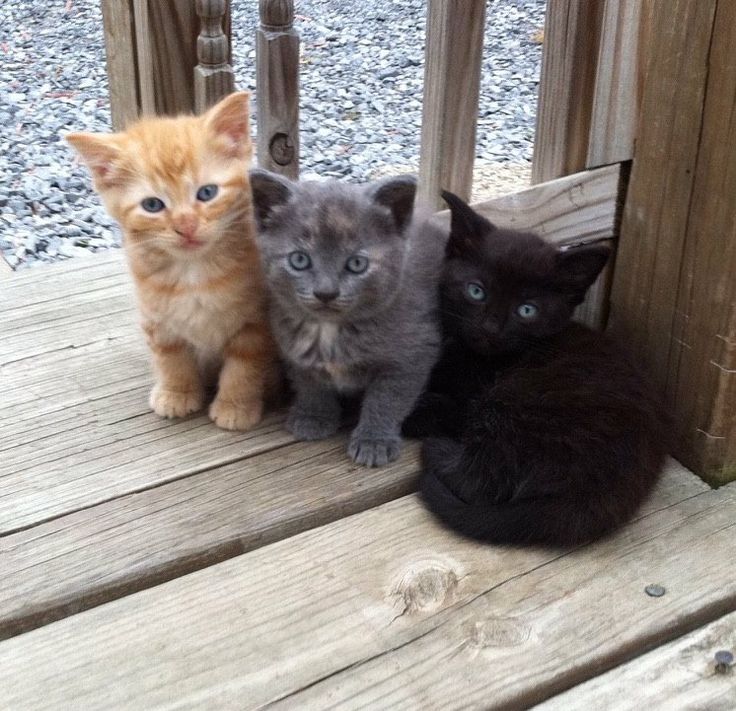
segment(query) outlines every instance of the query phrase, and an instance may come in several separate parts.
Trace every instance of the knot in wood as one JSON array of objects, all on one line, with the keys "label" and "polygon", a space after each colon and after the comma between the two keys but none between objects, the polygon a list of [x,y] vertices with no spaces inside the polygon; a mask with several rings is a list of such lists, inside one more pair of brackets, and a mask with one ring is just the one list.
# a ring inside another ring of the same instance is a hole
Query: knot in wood
[{"label": "knot in wood", "polygon": [[292,28],[294,17],[294,5],[293,0],[259,0],[259,13],[261,24],[268,29],[277,30],[282,30]]},{"label": "knot in wood", "polygon": [[294,160],[295,152],[293,143],[289,140],[289,136],[285,133],[276,133],[272,138],[269,144],[269,153],[273,161],[280,166],[284,166],[288,165]]},{"label": "knot in wood", "polygon": [[458,577],[454,570],[439,562],[425,562],[415,564],[405,572],[395,588],[394,594],[400,596],[403,601],[405,613],[434,610],[443,606],[446,602],[450,601],[458,584]]}]

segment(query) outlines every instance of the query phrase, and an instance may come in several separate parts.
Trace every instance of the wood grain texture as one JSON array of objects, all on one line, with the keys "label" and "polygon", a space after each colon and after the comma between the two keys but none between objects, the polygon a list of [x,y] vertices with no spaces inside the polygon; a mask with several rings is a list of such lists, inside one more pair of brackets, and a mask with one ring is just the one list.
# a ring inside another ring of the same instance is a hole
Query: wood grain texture
[{"label": "wood grain texture", "polygon": [[736,202],[736,117],[733,110],[736,100],[736,67],[733,62],[733,43],[736,38],[736,5],[719,1],[713,26],[704,103],[702,107],[702,127],[690,211],[688,215],[674,320],[670,337],[667,390],[678,414],[679,451],[697,471],[716,484],[736,480]]},{"label": "wood grain texture", "polygon": [[736,705],[736,676],[733,671],[725,673],[716,673],[715,653],[720,650],[736,650],[736,613],[731,613],[713,622],[576,687],[535,707],[535,711],[588,711],[592,709],[615,709],[619,711],[638,711],[643,708],[653,711],[670,711],[674,709],[698,709],[704,711],[732,711]]},{"label": "wood grain texture", "polygon": [[444,189],[455,193],[465,200],[470,200],[474,159],[480,76],[485,22],[485,2],[457,3],[447,0],[429,0],[427,7],[424,89],[418,195],[424,203],[437,207],[441,204],[440,191]]},{"label": "wood grain texture", "polygon": [[[201,29],[193,0],[133,0],[135,21],[141,107],[142,113],[174,115],[180,113],[192,113],[195,109],[194,76],[197,63],[197,40]],[[229,39],[231,31],[230,15],[228,11],[224,19],[224,36]],[[227,62],[230,63],[230,52],[228,48]]]},{"label": "wood grain texture", "polygon": [[113,129],[118,132],[138,117],[140,109],[140,101],[134,16],[132,0],[100,0],[103,20],[107,71]]},{"label": "wood grain texture", "polygon": [[532,183],[542,183],[586,168],[594,94],[596,90],[596,68],[605,0],[548,0],[545,21],[544,40],[532,169]]},{"label": "wood grain texture", "polygon": [[418,470],[417,445],[408,446],[398,463],[370,472],[346,458],[344,436],[324,442],[291,444],[233,464],[214,467],[154,488],[117,498],[0,539],[0,639],[5,638],[232,557],[283,538],[402,496],[413,490]]},{"label": "wood grain texture", "polygon": [[299,172],[299,35],[293,27],[294,13],[294,0],[259,0],[260,25],[256,32],[257,114],[257,158],[260,167],[296,179]]},{"label": "wood grain texture", "polygon": [[586,166],[590,168],[612,163],[631,160],[634,154],[638,110],[639,38],[643,0],[605,0],[592,104]]},{"label": "wood grain texture", "polygon": [[[567,553],[476,545],[460,539],[435,525],[413,496],[400,499],[0,643],[0,680],[5,702],[13,708],[162,708],[175,702],[178,708],[258,708],[270,703],[279,708],[349,707],[414,708],[520,707],[543,699],[719,615],[736,605],[736,586],[728,560],[736,512],[736,492],[732,486],[705,492],[690,474],[672,473],[637,521],[606,542]],[[656,580],[670,591],[661,599],[648,598],[642,588]]]},{"label": "wood grain texture", "polygon": [[201,28],[197,41],[197,55],[198,63],[194,70],[194,107],[196,113],[202,113],[234,90],[234,75],[232,67],[229,62],[231,53],[228,36],[223,30],[223,23],[227,16],[229,5],[228,0],[196,0],[195,7]]},{"label": "wood grain texture", "polygon": [[633,352],[650,371],[664,392],[666,386],[672,326],[677,303],[677,293],[701,129],[711,31],[715,15],[715,0],[674,0],[670,3],[656,3],[651,21],[656,30],[652,31],[637,141],[637,154],[633,166],[623,215],[611,298],[610,329],[629,344]]}]

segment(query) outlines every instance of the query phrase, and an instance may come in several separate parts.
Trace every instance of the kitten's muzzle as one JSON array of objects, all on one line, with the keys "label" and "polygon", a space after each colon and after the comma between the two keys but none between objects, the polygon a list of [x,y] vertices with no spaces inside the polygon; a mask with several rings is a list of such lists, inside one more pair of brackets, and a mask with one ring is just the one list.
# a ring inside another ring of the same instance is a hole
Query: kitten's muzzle
[{"label": "kitten's muzzle", "polygon": [[335,300],[339,295],[339,291],[335,289],[317,289],[312,292],[316,299],[317,299],[324,304],[327,304]]}]

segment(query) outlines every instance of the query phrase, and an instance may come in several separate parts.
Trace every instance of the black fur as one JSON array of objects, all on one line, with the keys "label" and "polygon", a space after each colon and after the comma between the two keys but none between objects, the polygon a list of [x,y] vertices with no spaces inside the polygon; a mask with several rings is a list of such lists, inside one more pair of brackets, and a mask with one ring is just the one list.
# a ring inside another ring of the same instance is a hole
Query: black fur
[{"label": "black fur", "polygon": [[[559,251],[534,235],[496,228],[451,193],[442,194],[452,209],[452,223],[441,287],[444,344],[442,358],[433,371],[429,388],[403,426],[407,436],[424,437],[421,491],[427,506],[446,524],[469,537],[499,543],[569,546],[602,537],[631,518],[656,481],[667,450],[666,429],[659,401],[649,382],[609,338],[570,321],[571,315],[606,262],[607,249],[595,246]],[[481,302],[469,297],[468,283],[479,284],[487,297]],[[536,318],[523,318],[517,310],[522,303],[537,308]]]}]

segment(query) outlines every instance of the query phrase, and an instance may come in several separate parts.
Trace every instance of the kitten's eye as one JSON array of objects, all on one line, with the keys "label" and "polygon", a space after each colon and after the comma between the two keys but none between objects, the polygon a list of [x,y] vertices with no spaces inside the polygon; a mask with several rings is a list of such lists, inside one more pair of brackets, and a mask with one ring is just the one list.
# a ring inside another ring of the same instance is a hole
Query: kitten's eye
[{"label": "kitten's eye", "polygon": [[218,186],[213,184],[209,184],[203,186],[198,189],[196,196],[199,201],[206,202],[214,198],[218,193]]},{"label": "kitten's eye", "polygon": [[486,292],[484,288],[479,284],[474,282],[469,282],[466,287],[467,293],[472,300],[480,302],[486,300]]},{"label": "kitten's eye", "polygon": [[312,263],[311,259],[308,254],[302,251],[293,251],[288,256],[288,261],[291,267],[298,271],[302,271],[311,267]]},{"label": "kitten's eye", "polygon": [[156,213],[161,211],[165,208],[165,204],[159,198],[151,197],[147,197],[141,201],[141,207],[146,211],[152,213]]},{"label": "kitten's eye", "polygon": [[345,266],[346,270],[354,274],[361,274],[365,272],[369,266],[369,262],[368,258],[361,255],[354,255],[348,259]]},{"label": "kitten's eye", "polygon": [[532,319],[536,317],[538,313],[538,307],[531,303],[524,303],[519,305],[516,310],[518,315],[523,319],[527,320]]}]

